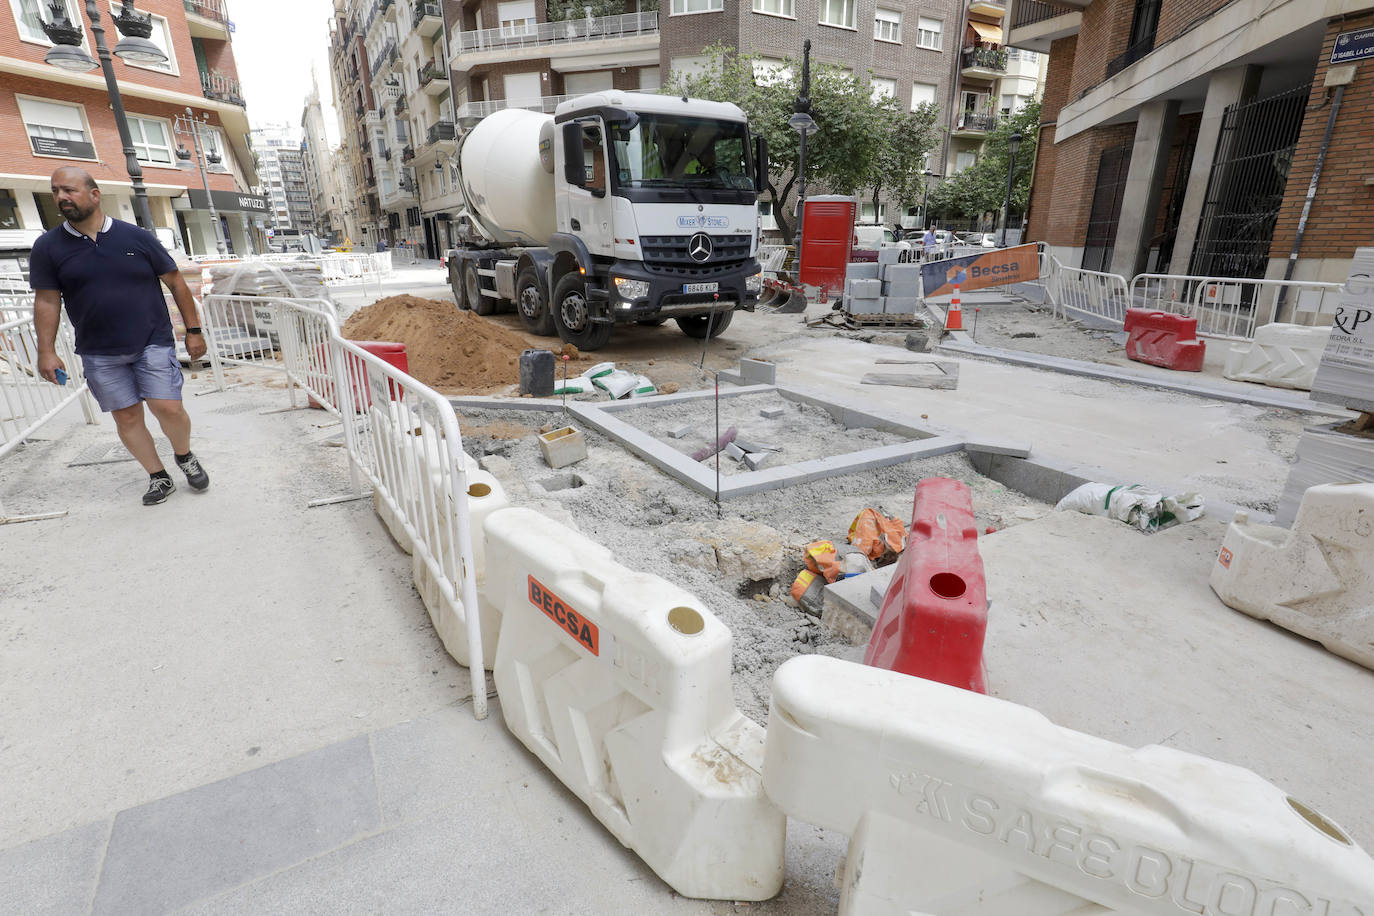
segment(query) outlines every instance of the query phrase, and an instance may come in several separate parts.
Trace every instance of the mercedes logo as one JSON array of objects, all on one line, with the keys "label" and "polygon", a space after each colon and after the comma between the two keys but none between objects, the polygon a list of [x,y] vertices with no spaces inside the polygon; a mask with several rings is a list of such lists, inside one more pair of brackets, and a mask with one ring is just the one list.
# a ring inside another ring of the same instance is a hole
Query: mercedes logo
[{"label": "mercedes logo", "polygon": [[712,253],[712,242],[709,236],[703,232],[698,232],[691,237],[688,244],[688,253],[690,258],[699,263],[707,261]]}]

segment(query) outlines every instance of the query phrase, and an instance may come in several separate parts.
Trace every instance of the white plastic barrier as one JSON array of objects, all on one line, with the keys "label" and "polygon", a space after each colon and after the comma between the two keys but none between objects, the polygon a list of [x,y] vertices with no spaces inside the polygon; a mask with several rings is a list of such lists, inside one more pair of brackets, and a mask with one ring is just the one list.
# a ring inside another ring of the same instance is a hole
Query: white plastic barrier
[{"label": "white plastic barrier", "polygon": [[621,567],[606,548],[532,510],[511,507],[486,517],[486,590],[503,617],[494,675],[508,728],[570,788],[619,841],[636,852],[672,889],[687,897],[753,901],[773,897],[782,885],[785,820],[764,796],[760,776],[764,735],[762,728],[742,715],[732,703],[730,633],[694,596],[658,577]]},{"label": "white plastic barrier", "polygon": [[1306,491],[1291,529],[1249,523],[1246,513],[1239,513],[1228,530],[1210,577],[1210,586],[1226,605],[1320,642],[1333,653],[1374,669],[1374,483],[1316,485]]},{"label": "white plastic barrier", "polygon": [[789,816],[851,836],[843,874],[840,913],[1029,916],[1115,912],[1177,916],[1367,916],[1374,911],[1374,862],[1333,823],[1244,768],[1159,746],[1132,749],[1054,725],[1032,709],[922,679],[821,656],[804,656],[784,662],[774,677],[764,773],[766,792]]},{"label": "white plastic barrier", "polygon": [[[421,534],[438,556],[447,555],[455,549],[456,520],[442,512],[426,514],[422,505],[442,489],[442,432],[397,401],[388,401],[384,408],[374,403],[369,410],[373,455],[392,456],[396,476],[410,478],[407,486],[395,488],[398,494],[394,503],[374,489],[374,509],[404,552],[414,555],[414,539],[404,520],[408,518],[425,518],[430,529]],[[462,457],[468,484],[464,500],[470,525],[484,668],[494,667],[500,622],[499,612],[484,592],[485,575],[483,527],[487,516],[510,505],[504,489],[494,476],[482,470],[465,452]],[[471,659],[463,603],[452,598],[430,566],[417,556],[413,564],[414,584],[449,655],[465,664]]]},{"label": "white plastic barrier", "polygon": [[1321,357],[1331,333],[1331,327],[1314,327],[1282,323],[1265,325],[1256,329],[1253,341],[1232,344],[1226,358],[1223,375],[1228,379],[1253,382],[1278,387],[1310,391]]}]

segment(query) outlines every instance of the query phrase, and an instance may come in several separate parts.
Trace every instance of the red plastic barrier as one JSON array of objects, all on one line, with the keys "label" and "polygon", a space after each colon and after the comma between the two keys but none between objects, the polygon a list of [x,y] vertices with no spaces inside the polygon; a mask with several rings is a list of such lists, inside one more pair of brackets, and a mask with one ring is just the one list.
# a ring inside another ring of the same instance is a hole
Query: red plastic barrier
[{"label": "red plastic barrier", "polygon": [[916,488],[910,534],[886,595],[863,660],[865,664],[929,679],[981,693],[986,693],[983,649],[987,620],[986,583],[969,490],[962,482],[934,476],[920,481]]},{"label": "red plastic barrier", "polygon": [[1196,337],[1196,319],[1166,312],[1141,309],[1126,309],[1124,328],[1129,334],[1126,346],[1127,355],[1130,359],[1175,370],[1198,372],[1202,370],[1205,354],[1205,342]]},{"label": "red plastic barrier", "polygon": [[[408,360],[404,343],[384,341],[349,341],[362,349],[376,356],[399,370],[408,374]],[[360,413],[371,405],[371,393],[365,390],[355,394],[355,407]],[[366,377],[362,366],[352,365],[349,373],[354,376],[354,383]],[[388,380],[388,389],[393,400],[397,399],[399,395],[392,383]],[[331,399],[334,399],[332,378],[324,382]],[[309,400],[309,406],[315,408],[323,407],[312,396]],[[356,357],[352,357],[348,362],[362,362]],[[321,360],[327,365],[327,357]]]}]

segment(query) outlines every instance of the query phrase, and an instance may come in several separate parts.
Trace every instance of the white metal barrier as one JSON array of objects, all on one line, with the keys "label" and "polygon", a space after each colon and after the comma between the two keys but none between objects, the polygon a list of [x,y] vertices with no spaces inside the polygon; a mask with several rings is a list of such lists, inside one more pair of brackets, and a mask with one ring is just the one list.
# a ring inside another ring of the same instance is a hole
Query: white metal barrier
[{"label": "white metal barrier", "polygon": [[1055,725],[1033,709],[919,678],[812,654],[785,661],[773,679],[764,772],[767,795],[791,817],[851,836],[841,888],[841,914],[996,914],[1204,914],[1208,916],[1367,915],[1374,896],[1374,861],[1331,821],[1247,769],[1165,747],[1129,748]]},{"label": "white metal barrier", "polygon": [[1067,319],[1070,311],[1118,325],[1124,324],[1125,312],[1130,303],[1128,282],[1117,274],[1066,267],[1052,256],[1051,282],[1047,285],[1056,313]]},{"label": "white metal barrier", "polygon": [[1253,339],[1257,328],[1274,321],[1280,299],[1291,313],[1332,311],[1343,284],[1314,281],[1286,281],[1255,278],[1213,278],[1197,276],[1146,273],[1132,278],[1130,289],[1132,307],[1171,312],[1198,319],[1197,334],[1215,338],[1243,341]]},{"label": "white metal barrier", "polygon": [[[451,633],[456,625],[464,630],[467,656],[455,659],[469,667],[475,716],[480,719],[487,715],[486,683],[469,502],[469,474],[456,415],[446,398],[340,335],[332,307],[327,301],[260,299],[271,316],[294,407],[296,385],[304,389],[318,404],[342,420],[345,446],[359,497],[364,481],[371,486],[373,497],[386,505],[390,519],[404,531],[431,610],[440,605],[456,619],[445,620],[441,633]],[[221,308],[242,308],[231,300],[249,297],[207,297],[207,314],[226,314]],[[373,433],[373,423],[389,424],[387,434]]]},{"label": "white metal barrier", "polygon": [[[65,365],[68,378],[65,386],[54,385],[42,379],[38,371],[38,347],[32,302],[24,303],[8,296],[0,304],[0,458],[15,450],[30,436],[74,402],[79,401],[87,423],[97,423],[97,410],[83,375],[81,363],[74,351],[72,330],[63,316],[60,321],[56,342],[57,353]],[[66,511],[10,517],[0,503],[0,524],[38,520],[64,516]]]},{"label": "white metal barrier", "polygon": [[615,561],[609,549],[531,510],[517,507],[495,512],[485,521],[487,591],[503,616],[494,674],[507,727],[561,780],[622,843],[636,852],[664,881],[685,897],[759,901],[777,894],[783,877],[784,817],[764,796],[760,778],[764,730],[739,712],[732,697],[731,633],[694,596],[660,577],[627,569]]}]

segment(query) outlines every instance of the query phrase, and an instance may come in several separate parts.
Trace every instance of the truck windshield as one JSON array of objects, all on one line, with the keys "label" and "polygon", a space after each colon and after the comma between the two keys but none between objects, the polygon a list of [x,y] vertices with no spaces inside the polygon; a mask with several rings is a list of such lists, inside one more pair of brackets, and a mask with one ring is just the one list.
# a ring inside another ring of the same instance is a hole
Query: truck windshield
[{"label": "truck windshield", "polygon": [[651,114],[641,114],[633,127],[615,123],[608,126],[618,183],[622,188],[652,188],[675,187],[696,189],[753,190],[754,182],[746,127],[743,123]]}]

